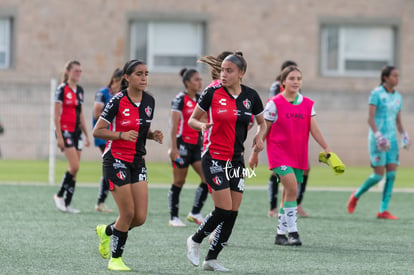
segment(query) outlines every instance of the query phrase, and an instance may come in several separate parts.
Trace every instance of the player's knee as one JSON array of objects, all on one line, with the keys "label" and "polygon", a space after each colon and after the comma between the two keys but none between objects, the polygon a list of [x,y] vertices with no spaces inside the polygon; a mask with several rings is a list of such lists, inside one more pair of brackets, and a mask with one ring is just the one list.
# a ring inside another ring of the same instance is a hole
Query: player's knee
[{"label": "player's knee", "polygon": [[78,173],[79,169],[79,164],[73,164],[75,165],[71,165],[68,170],[69,170],[69,173],[74,176]]},{"label": "player's knee", "polygon": [[175,185],[177,187],[182,188],[185,182],[185,179],[181,180],[174,180],[173,185]]},{"label": "player's knee", "polygon": [[146,215],[139,215],[135,216],[134,220],[131,226],[132,227],[136,227],[140,226],[144,224],[146,220]]},{"label": "player's knee", "polygon": [[133,220],[135,215],[135,211],[134,211],[133,207],[131,207],[132,209],[127,208],[125,209],[120,210],[120,214],[119,218],[123,220],[126,223],[131,224]]}]

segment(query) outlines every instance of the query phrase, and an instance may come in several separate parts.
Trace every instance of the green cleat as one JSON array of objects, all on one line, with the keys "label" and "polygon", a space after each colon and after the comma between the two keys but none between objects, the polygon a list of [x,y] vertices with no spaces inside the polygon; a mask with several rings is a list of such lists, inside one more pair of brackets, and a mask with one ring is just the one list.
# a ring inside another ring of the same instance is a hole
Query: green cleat
[{"label": "green cleat", "polygon": [[125,265],[122,259],[122,257],[118,257],[120,258],[112,258],[109,260],[108,267],[109,270],[118,271],[132,271],[130,270],[132,269]]},{"label": "green cleat", "polygon": [[105,259],[108,259],[110,255],[110,236],[107,235],[105,231],[106,229],[106,225],[102,224],[96,226],[96,232],[100,241],[99,244],[99,252],[101,256]]}]

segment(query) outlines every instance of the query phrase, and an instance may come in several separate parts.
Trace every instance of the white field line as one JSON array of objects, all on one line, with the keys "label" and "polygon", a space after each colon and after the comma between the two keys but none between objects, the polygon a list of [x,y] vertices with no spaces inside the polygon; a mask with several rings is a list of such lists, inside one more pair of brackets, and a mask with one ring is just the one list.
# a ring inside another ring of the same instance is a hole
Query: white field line
[{"label": "white field line", "polygon": [[[317,187],[307,186],[306,191],[321,191],[344,192],[350,192],[354,191],[357,187]],[[37,182],[31,182],[9,181],[5,182],[1,181],[0,185],[10,185],[33,186],[51,186],[47,183]],[[157,188],[166,189],[170,187],[170,184],[165,184],[149,183],[149,188]],[[414,188],[394,188],[392,192],[414,193]],[[250,186],[246,185],[246,190],[267,190],[267,185],[257,186]],[[98,187],[98,183],[77,183],[77,187]],[[194,189],[199,185],[193,184],[189,184],[184,186],[184,188]],[[369,190],[371,192],[382,192],[382,190],[377,187],[374,187]],[[60,185],[59,184],[55,184],[56,188]]]}]

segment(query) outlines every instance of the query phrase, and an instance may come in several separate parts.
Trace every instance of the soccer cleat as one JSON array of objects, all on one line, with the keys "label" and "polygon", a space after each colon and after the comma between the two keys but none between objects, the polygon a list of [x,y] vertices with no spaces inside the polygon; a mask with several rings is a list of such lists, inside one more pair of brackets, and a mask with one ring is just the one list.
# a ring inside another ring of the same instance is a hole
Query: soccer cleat
[{"label": "soccer cleat", "polygon": [[297,205],[297,214],[302,217],[308,217],[308,214],[304,211],[302,206],[300,205],[301,204]]},{"label": "soccer cleat", "polygon": [[63,212],[66,212],[67,211],[67,207],[65,206],[65,202],[63,197],[58,197],[56,193],[54,196],[54,198],[55,204],[57,209]]},{"label": "soccer cleat", "polygon": [[200,243],[198,243],[192,240],[192,236],[189,236],[187,240],[187,257],[191,264],[195,266],[199,266],[199,255]]},{"label": "soccer cleat", "polygon": [[300,241],[299,234],[296,232],[290,232],[289,234],[288,232],[288,236],[287,245],[294,246],[301,246],[302,244],[301,239]]},{"label": "soccer cleat", "polygon": [[109,270],[118,271],[132,271],[130,270],[132,269],[125,265],[125,264],[122,259],[122,257],[117,257],[119,258],[111,258],[108,263],[108,268]]},{"label": "soccer cleat", "polygon": [[99,247],[98,247],[100,255],[105,259],[108,259],[110,255],[110,236],[107,235],[105,231],[106,231],[106,225],[102,224],[98,224],[96,228],[96,232],[99,239]]},{"label": "soccer cleat", "polygon": [[358,201],[358,198],[354,196],[355,192],[355,190],[351,195],[349,199],[347,204],[347,208],[348,212],[352,214],[354,211]]},{"label": "soccer cleat", "polygon": [[278,217],[278,209],[276,208],[273,209],[268,211],[268,217]]},{"label": "soccer cleat", "polygon": [[67,207],[66,205],[66,210],[68,213],[77,214],[81,212],[80,210],[74,208],[69,205]]},{"label": "soccer cleat", "polygon": [[278,245],[288,245],[288,238],[285,236],[287,235],[277,234],[275,238],[275,244]]},{"label": "soccer cleat", "polygon": [[187,219],[189,222],[193,222],[199,224],[197,225],[201,225],[203,222],[203,218],[201,214],[202,213],[194,214],[191,212],[187,215]]},{"label": "soccer cleat", "polygon": [[100,212],[110,213],[114,211],[113,210],[109,208],[103,203],[100,203],[95,206],[95,211]]},{"label": "soccer cleat", "polygon": [[381,213],[377,213],[377,218],[382,219],[389,219],[396,220],[399,218],[393,215],[388,211],[385,211]]},{"label": "soccer cleat", "polygon": [[185,227],[186,225],[177,217],[173,217],[173,219],[169,221],[169,226],[176,227]]},{"label": "soccer cleat", "polygon": [[226,268],[215,260],[205,260],[203,263],[203,270],[212,271],[226,272],[230,272],[230,270]]}]

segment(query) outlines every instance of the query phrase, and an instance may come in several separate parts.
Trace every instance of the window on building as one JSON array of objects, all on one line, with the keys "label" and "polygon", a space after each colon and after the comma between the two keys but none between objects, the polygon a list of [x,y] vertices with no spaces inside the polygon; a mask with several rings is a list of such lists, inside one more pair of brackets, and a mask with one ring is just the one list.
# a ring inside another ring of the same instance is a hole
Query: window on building
[{"label": "window on building", "polygon": [[204,22],[179,22],[173,21],[169,22],[165,21],[160,22],[142,21],[132,21],[130,28],[130,35],[131,39],[130,52],[130,57],[145,60],[150,70],[161,72],[174,72],[184,67],[196,67],[198,58],[202,54],[204,42]]},{"label": "window on building", "polygon": [[0,16],[0,69],[5,69],[10,67],[11,46],[11,19],[9,18],[1,18]]},{"label": "window on building", "polygon": [[322,27],[321,43],[322,71],[323,75],[332,76],[366,76],[377,75],[384,65],[395,63],[396,41],[396,29],[392,26],[377,26],[373,27],[369,26],[352,26],[330,25],[326,25]]}]

